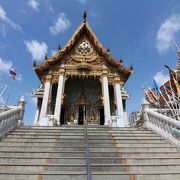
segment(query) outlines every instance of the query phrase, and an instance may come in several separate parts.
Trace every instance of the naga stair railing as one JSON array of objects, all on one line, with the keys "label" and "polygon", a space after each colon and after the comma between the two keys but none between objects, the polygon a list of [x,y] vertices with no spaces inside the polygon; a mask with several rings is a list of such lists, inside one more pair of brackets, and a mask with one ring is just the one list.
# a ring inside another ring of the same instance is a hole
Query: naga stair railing
[{"label": "naga stair railing", "polygon": [[145,127],[152,130],[158,134],[162,137],[170,141],[179,148],[180,148],[180,121],[171,118],[162,114],[161,114],[150,108],[149,109],[149,105],[147,101],[145,103],[145,100],[142,104],[142,112],[144,123],[144,127]]},{"label": "naga stair railing", "polygon": [[21,97],[19,101],[17,106],[11,106],[11,108],[5,111],[0,113],[0,137],[4,135],[15,128],[19,125],[21,125],[23,122],[24,110],[25,102],[24,97]]}]

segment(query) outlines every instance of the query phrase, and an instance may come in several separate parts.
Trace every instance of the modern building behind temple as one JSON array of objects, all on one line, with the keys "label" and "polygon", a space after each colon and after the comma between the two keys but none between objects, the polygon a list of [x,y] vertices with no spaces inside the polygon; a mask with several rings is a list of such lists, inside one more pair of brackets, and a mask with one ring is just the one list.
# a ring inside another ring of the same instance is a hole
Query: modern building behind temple
[{"label": "modern building behind temple", "polygon": [[37,107],[34,122],[35,125],[55,125],[75,123],[81,125],[85,123],[85,121],[89,124],[94,124],[123,127],[127,126],[126,101],[129,97],[128,93],[124,90],[124,86],[132,72],[132,68],[123,67],[122,61],[117,60],[111,56],[109,50],[104,49],[93,32],[86,20],[86,15],[84,15],[84,19],[72,37],[65,46],[64,48],[58,48],[58,53],[49,58],[46,57],[44,63],[39,65],[34,64],[34,69],[39,79],[41,84],[40,88],[36,89],[33,94],[37,99]]}]

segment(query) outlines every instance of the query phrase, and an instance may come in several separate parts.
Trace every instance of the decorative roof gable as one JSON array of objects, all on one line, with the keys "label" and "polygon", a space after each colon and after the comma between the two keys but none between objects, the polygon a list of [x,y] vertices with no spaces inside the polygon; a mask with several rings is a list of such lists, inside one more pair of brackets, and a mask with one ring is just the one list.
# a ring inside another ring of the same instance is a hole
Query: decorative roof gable
[{"label": "decorative roof gable", "polygon": [[70,54],[75,46],[79,45],[77,46],[75,52],[77,52],[73,55],[73,59],[75,59],[78,61],[83,61],[88,62],[93,60],[96,56],[90,56],[94,53],[93,48],[94,48],[103,61],[107,63],[114,68],[115,68],[120,72],[126,76],[126,80],[127,80],[132,72],[132,68],[127,68],[122,65],[122,61],[119,61],[112,57],[108,50],[104,49],[93,32],[88,23],[85,16],[84,19],[71,38],[63,48],[59,48],[59,52],[53,56],[49,58],[47,58],[43,64],[37,65],[34,66],[34,69],[40,79],[40,77],[44,71],[47,71],[51,66],[55,65],[63,60],[64,57]]}]

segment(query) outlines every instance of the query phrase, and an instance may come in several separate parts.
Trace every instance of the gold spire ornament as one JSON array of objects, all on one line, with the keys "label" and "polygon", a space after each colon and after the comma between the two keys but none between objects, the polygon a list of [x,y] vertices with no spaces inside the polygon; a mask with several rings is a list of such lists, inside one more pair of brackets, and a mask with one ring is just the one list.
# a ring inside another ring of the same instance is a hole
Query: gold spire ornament
[{"label": "gold spire ornament", "polygon": [[85,10],[83,14],[84,24],[86,22],[87,14],[87,12]]}]

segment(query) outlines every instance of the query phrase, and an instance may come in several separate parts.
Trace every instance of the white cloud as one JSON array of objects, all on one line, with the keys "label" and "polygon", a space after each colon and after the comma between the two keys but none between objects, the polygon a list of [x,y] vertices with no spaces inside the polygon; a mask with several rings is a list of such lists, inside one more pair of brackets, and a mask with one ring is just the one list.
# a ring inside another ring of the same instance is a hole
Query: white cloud
[{"label": "white cloud", "polygon": [[12,67],[12,62],[10,61],[2,60],[4,59],[0,58],[0,71],[2,72],[9,73],[9,71]]},{"label": "white cloud", "polygon": [[51,50],[51,54],[52,56],[56,54],[57,52],[57,50]]},{"label": "white cloud", "polygon": [[15,23],[7,17],[5,10],[3,9],[1,5],[0,6],[0,20],[2,20],[2,21],[10,26],[16,30],[21,31],[22,31],[21,26]]},{"label": "white cloud", "polygon": [[63,32],[68,29],[71,25],[70,21],[67,19],[66,14],[62,12],[63,13],[60,13],[58,18],[55,22],[54,25],[49,28],[52,35],[55,35],[61,32]]},{"label": "white cloud", "polygon": [[36,0],[29,0],[28,3],[28,4],[31,8],[37,12],[39,11],[39,2]]},{"label": "white cloud", "polygon": [[5,10],[1,7],[3,6],[0,6],[0,17],[2,20],[6,20],[7,18]]},{"label": "white cloud", "polygon": [[45,42],[39,42],[36,40],[28,40],[30,41],[25,41],[26,46],[27,50],[31,53],[32,59],[32,60],[36,60],[39,61],[43,60],[47,52],[48,47],[47,46]]},{"label": "white cloud", "polygon": [[155,76],[154,77],[154,78],[160,87],[162,85],[169,80],[169,74],[164,74],[160,71],[158,72],[157,72]]},{"label": "white cloud", "polygon": [[174,14],[173,14],[164,21],[161,25],[157,33],[156,38],[156,45],[159,53],[163,53],[167,51],[174,46],[174,44],[173,40],[175,36],[176,33],[180,31],[180,15]]},{"label": "white cloud", "polygon": [[87,0],[76,0],[79,2],[83,4],[86,4]]}]

